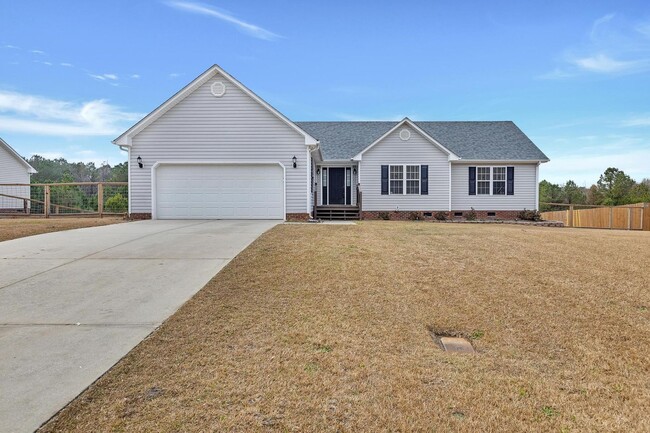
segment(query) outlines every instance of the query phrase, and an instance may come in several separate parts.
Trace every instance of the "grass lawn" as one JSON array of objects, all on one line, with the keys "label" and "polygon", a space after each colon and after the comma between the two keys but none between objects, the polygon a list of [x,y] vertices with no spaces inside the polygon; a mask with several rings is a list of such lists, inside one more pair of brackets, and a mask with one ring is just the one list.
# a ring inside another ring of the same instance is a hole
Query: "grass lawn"
[{"label": "grass lawn", "polygon": [[[547,431],[650,431],[650,233],[492,225],[437,224],[410,222],[363,222],[355,226],[311,225],[281,225],[269,231],[242,253],[169,320],[43,428],[47,431],[132,431],[189,432],[210,431],[372,432],[443,431],[480,432]],[[430,336],[430,329],[471,336],[477,355],[444,353]]]},{"label": "grass lawn", "polygon": [[124,222],[126,221],[121,217],[88,218],[78,218],[66,217],[64,218],[4,218],[0,219],[0,242],[13,239],[45,233],[87,227],[99,226]]}]

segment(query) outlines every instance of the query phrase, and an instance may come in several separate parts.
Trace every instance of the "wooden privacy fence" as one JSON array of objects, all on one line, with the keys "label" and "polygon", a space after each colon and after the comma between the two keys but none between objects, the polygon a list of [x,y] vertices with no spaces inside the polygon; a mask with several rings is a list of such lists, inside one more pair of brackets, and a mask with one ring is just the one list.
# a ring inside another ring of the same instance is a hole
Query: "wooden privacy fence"
[{"label": "wooden privacy fence", "polygon": [[547,220],[562,221],[567,227],[590,228],[623,229],[621,230],[641,230],[650,231],[650,203],[641,203],[618,206],[599,206],[553,203],[543,203],[555,207],[566,207],[566,210],[560,210],[545,212],[541,213],[543,219]]},{"label": "wooden privacy fence", "polygon": [[118,215],[125,214],[128,210],[128,182],[79,182],[77,183],[21,184],[0,184],[0,216],[38,216],[47,218],[51,216],[91,216]]}]

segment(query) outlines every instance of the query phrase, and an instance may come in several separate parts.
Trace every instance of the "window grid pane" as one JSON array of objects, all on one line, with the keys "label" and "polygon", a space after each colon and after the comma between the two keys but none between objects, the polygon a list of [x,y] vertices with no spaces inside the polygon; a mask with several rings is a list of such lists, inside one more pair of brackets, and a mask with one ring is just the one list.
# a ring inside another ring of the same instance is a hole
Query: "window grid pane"
[{"label": "window grid pane", "polygon": [[480,181],[489,181],[490,179],[490,167],[477,167],[477,180]]},{"label": "window grid pane", "polygon": [[390,193],[393,194],[403,194],[403,183],[400,179],[399,181],[391,180],[390,183]]},{"label": "window grid pane", "polygon": [[505,181],[506,179],[506,168],[504,167],[494,167],[493,170],[493,180],[496,181]]},{"label": "window grid pane", "polygon": [[493,194],[496,195],[505,195],[505,185],[506,185],[505,181],[494,181],[493,184]]},{"label": "window grid pane", "polygon": [[390,165],[390,194],[403,194],[404,167],[400,165]]},{"label": "window grid pane", "polygon": [[477,184],[477,194],[480,195],[489,195],[490,193],[490,182],[488,181],[478,181]]},{"label": "window grid pane", "polygon": [[324,167],[322,171],[322,175],[323,181],[322,179],[323,187],[327,187],[327,176],[328,170],[325,168]]}]

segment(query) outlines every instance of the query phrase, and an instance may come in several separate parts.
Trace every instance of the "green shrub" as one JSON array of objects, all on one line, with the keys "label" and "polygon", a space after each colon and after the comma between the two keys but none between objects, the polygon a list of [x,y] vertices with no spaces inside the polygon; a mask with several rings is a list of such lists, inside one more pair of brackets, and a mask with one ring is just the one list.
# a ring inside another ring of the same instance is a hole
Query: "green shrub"
[{"label": "green shrub", "polygon": [[108,212],[119,213],[123,213],[127,212],[128,206],[128,199],[121,194],[117,193],[105,201],[104,207],[104,211]]},{"label": "green shrub", "polygon": [[470,211],[465,213],[464,215],[466,220],[470,221],[474,221],[477,219],[477,215],[473,207],[472,207]]},{"label": "green shrub", "polygon": [[448,218],[448,216],[446,212],[439,211],[434,214],[434,218],[439,221],[446,221]]},{"label": "green shrub", "polygon": [[540,212],[535,210],[528,210],[524,209],[524,210],[518,213],[518,219],[529,221],[541,221],[542,219]]}]

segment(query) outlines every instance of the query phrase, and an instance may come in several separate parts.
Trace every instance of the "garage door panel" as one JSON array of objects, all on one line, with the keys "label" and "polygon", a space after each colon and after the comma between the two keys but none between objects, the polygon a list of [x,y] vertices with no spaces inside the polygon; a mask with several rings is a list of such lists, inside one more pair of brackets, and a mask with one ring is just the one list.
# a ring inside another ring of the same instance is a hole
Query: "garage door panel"
[{"label": "garage door panel", "polygon": [[283,170],[278,164],[260,165],[163,165],[156,168],[156,217],[162,219],[184,218],[203,219],[284,219],[284,191]]}]

